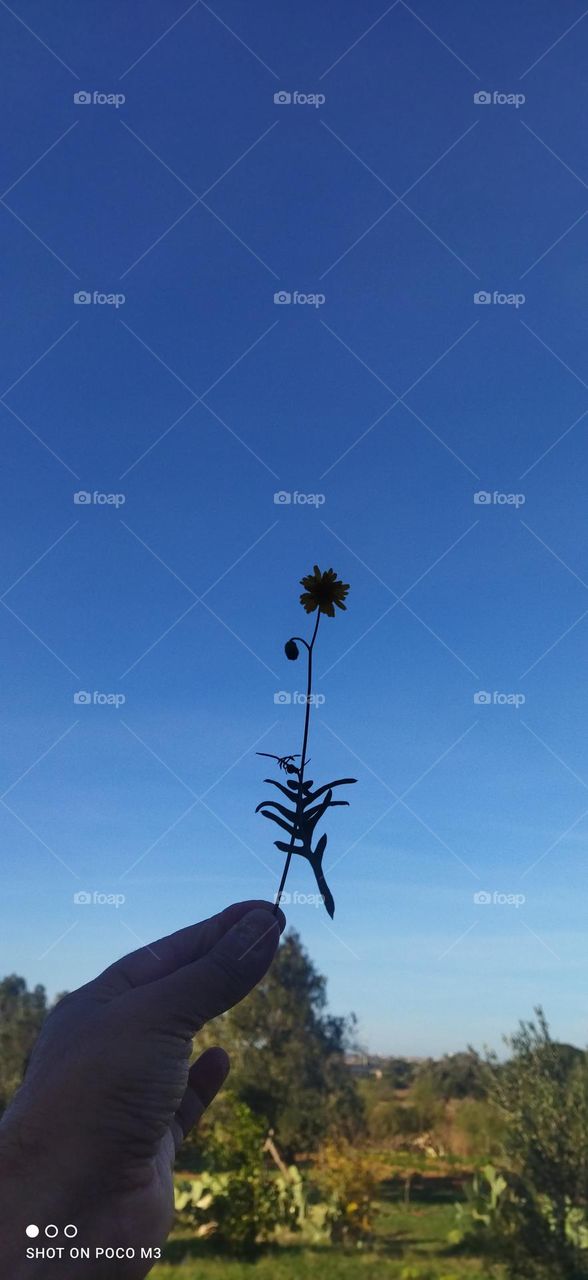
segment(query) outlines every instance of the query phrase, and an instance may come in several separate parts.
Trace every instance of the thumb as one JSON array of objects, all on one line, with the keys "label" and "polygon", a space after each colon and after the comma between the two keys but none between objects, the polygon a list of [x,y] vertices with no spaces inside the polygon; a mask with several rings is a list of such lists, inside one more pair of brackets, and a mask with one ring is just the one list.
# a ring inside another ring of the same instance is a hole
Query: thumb
[{"label": "thumb", "polygon": [[143,989],[142,995],[147,998],[150,1016],[155,1013],[165,1025],[191,1036],[206,1022],[224,1012],[244,998],[257,984],[265,974],[277,950],[281,929],[281,920],[268,910],[257,908],[246,914],[229,930],[218,941],[206,955]]},{"label": "thumb", "polygon": [[171,1122],[170,1127],[176,1152],[191,1129],[198,1124],[203,1113],[211,1103],[227,1077],[230,1066],[228,1055],[219,1047],[212,1047],[205,1051],[190,1068],[187,1087],[180,1105]]}]

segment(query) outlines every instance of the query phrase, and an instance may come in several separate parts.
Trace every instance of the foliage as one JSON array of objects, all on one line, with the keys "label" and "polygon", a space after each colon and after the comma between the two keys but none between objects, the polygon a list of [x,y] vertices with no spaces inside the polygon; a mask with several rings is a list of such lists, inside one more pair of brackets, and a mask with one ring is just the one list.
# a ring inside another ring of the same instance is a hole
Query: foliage
[{"label": "foliage", "polygon": [[474,1098],[480,1100],[487,1096],[489,1081],[487,1065],[474,1050],[470,1050],[445,1056],[438,1061],[429,1061],[422,1066],[417,1077],[417,1082],[426,1081],[431,1092],[439,1099],[445,1101],[452,1099]]},{"label": "foliage", "polygon": [[507,1040],[512,1055],[505,1064],[499,1064],[494,1055],[488,1058],[493,1077],[492,1095],[505,1120],[504,1141],[506,1164],[502,1174],[488,1168],[474,1183],[467,1211],[458,1209],[463,1237],[473,1235],[486,1240],[486,1249],[505,1262],[508,1274],[522,1280],[581,1280],[588,1275],[588,1221],[585,1213],[588,1190],[588,1073],[585,1056],[553,1042],[542,1010],[536,1010],[537,1021],[521,1022],[518,1032]]},{"label": "foliage", "polygon": [[461,1138],[461,1152],[474,1159],[493,1159],[503,1154],[506,1125],[504,1115],[490,1102],[467,1098],[457,1104],[452,1119],[453,1128],[458,1139]]},{"label": "foliage", "polygon": [[444,1272],[440,1275],[437,1271],[427,1267],[423,1269],[420,1265],[409,1265],[402,1268],[399,1274],[399,1280],[458,1280],[457,1274]]},{"label": "foliage", "polygon": [[272,1128],[287,1159],[292,1160],[296,1153],[312,1151],[328,1133],[354,1137],[363,1130],[363,1110],[358,1091],[345,1066],[343,1056],[355,1027],[353,1019],[334,1017],[326,1012],[326,981],[316,970],[295,931],[287,933],[268,973],[256,989],[241,1004],[203,1030],[198,1043],[199,1051],[207,1044],[221,1042],[229,1052],[232,1064],[231,1084],[235,1094]]},{"label": "foliage", "polygon": [[264,1126],[247,1107],[226,1093],[220,1113],[204,1132],[202,1155],[209,1167],[193,1179],[182,1179],[176,1190],[175,1200],[176,1210],[200,1238],[214,1234],[222,1245],[234,1253],[251,1256],[261,1241],[268,1240],[279,1225],[296,1229],[303,1208],[300,1176],[295,1168],[279,1175],[268,1167],[264,1155]]},{"label": "foliage", "polygon": [[288,842],[281,839],[274,841],[276,847],[289,856],[293,853],[306,858],[313,869],[321,897],[330,917],[334,915],[334,900],[324,875],[322,865],[328,837],[324,832],[312,849],[315,829],[329,808],[348,805],[348,801],[333,800],[333,788],[357,781],[352,778],[338,779],[312,790],[314,783],[312,779],[304,780],[304,759],[299,768],[292,763],[294,756],[278,758],[279,766],[296,777],[289,779],[287,786],[276,780],[268,778],[264,781],[276,787],[287,800],[290,807],[272,799],[261,802],[255,810],[267,819],[271,820],[288,834]]},{"label": "foliage", "polygon": [[369,1109],[367,1118],[369,1137],[376,1142],[394,1139],[402,1132],[403,1113],[408,1109],[399,1105],[396,1101],[389,1099],[381,1099],[373,1104]]},{"label": "foliage", "polygon": [[433,1129],[440,1124],[444,1114],[444,1105],[438,1094],[433,1080],[426,1073],[418,1075],[410,1092],[410,1103],[413,1110],[417,1133]]},{"label": "foliage", "polygon": [[[166,1261],[149,1275],[155,1280],[401,1280],[402,1275],[416,1276],[420,1280],[489,1280],[487,1265],[472,1250],[456,1252],[447,1246],[447,1234],[452,1224],[454,1213],[453,1207],[437,1189],[437,1177],[428,1179],[416,1204],[406,1206],[401,1200],[391,1199],[384,1184],[374,1223],[374,1237],[359,1250],[342,1245],[309,1243],[303,1232],[278,1246],[268,1245],[258,1255],[253,1263],[214,1250],[215,1236],[209,1244],[189,1240],[187,1231],[181,1229],[166,1250]],[[497,1280],[501,1272],[496,1267],[490,1274]]]},{"label": "foliage", "polygon": [[443,1106],[435,1100],[417,1099],[416,1104],[410,1103],[403,1104],[384,1100],[376,1104],[370,1111],[368,1117],[368,1130],[371,1138],[375,1141],[392,1141],[398,1147],[407,1145],[412,1146],[417,1138],[430,1137],[432,1131],[442,1131]]},{"label": "foliage", "polygon": [[291,1229],[296,1224],[297,1196],[300,1175],[294,1167],[291,1172],[291,1180],[284,1175],[271,1176],[259,1170],[244,1170],[215,1174],[204,1171],[196,1179],[180,1179],[175,1192],[175,1206],[177,1214],[192,1226],[197,1239],[216,1234],[219,1243],[231,1252],[245,1256],[253,1256],[259,1243],[268,1240],[279,1225],[286,1225]]},{"label": "foliage", "polygon": [[263,1146],[266,1132],[263,1121],[253,1114],[249,1107],[237,1098],[233,1089],[226,1089],[215,1102],[214,1109],[205,1115],[201,1128],[201,1157],[207,1168],[217,1172],[231,1171],[235,1166],[253,1166],[263,1163]]},{"label": "foliage", "polygon": [[416,1064],[404,1058],[389,1058],[384,1071],[384,1081],[394,1089],[402,1090],[408,1089],[413,1082],[416,1074],[417,1068]]},{"label": "foliage", "polygon": [[448,1237],[450,1244],[460,1244],[476,1236],[481,1247],[485,1247],[491,1236],[500,1234],[502,1227],[500,1216],[504,1211],[509,1182],[492,1164],[488,1164],[475,1174],[471,1182],[466,1188],[465,1202],[456,1204],[456,1223]]},{"label": "foliage", "polygon": [[552,1201],[546,1195],[538,1195],[518,1177],[509,1172],[499,1173],[491,1166],[487,1166],[475,1178],[465,1204],[456,1206],[456,1225],[447,1238],[453,1244],[466,1242],[506,1265],[508,1275],[520,1280],[584,1280],[588,1275],[588,1226],[584,1209],[573,1205],[568,1200],[564,1206],[564,1238],[562,1243],[557,1234],[557,1220]]},{"label": "foliage", "polygon": [[0,1113],[4,1110],[21,1082],[31,1050],[48,1011],[45,988],[39,985],[29,992],[25,979],[13,973],[0,981]]},{"label": "foliage", "polygon": [[319,1153],[313,1172],[313,1179],[326,1203],[325,1220],[332,1242],[358,1245],[369,1238],[373,1232],[374,1206],[377,1184],[373,1158],[346,1142],[326,1143]]},{"label": "foliage", "polygon": [[570,1214],[576,1206],[585,1205],[588,1192],[588,1074],[585,1056],[553,1042],[542,1010],[536,1009],[537,1022],[520,1023],[519,1031],[508,1041],[513,1055],[495,1078],[496,1099],[507,1119],[505,1148],[519,1180],[517,1191],[520,1205],[520,1274],[524,1276],[527,1256],[530,1276],[537,1258],[545,1275],[578,1277],[588,1274],[588,1263],[579,1256],[581,1251],[576,1218],[574,1231]]}]

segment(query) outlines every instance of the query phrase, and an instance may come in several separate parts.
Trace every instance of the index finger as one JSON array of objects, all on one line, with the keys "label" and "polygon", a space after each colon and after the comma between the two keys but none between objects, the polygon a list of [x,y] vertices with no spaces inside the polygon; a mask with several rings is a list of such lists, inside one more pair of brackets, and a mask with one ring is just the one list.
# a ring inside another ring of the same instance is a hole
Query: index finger
[{"label": "index finger", "polygon": [[[274,909],[274,905],[263,900],[248,900],[230,905],[222,911],[200,922],[163,937],[124,956],[106,969],[89,985],[99,990],[101,994],[112,997],[134,988],[154,982],[203,957],[211,951],[223,936],[247,913],[258,908],[268,911]],[[282,933],[286,923],[284,913],[278,907],[276,917]]]}]

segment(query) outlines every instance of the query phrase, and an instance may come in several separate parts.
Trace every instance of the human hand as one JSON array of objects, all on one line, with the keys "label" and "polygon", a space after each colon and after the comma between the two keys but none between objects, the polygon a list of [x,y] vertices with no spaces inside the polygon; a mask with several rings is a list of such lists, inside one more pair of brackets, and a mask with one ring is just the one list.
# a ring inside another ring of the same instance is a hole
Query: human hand
[{"label": "human hand", "polygon": [[[0,1271],[18,1280],[22,1277],[69,1280],[81,1267],[66,1259],[27,1261],[25,1225],[32,1220],[78,1226],[75,1246],[89,1245],[92,1261],[83,1263],[86,1280],[143,1280],[171,1226],[173,1214],[173,1164],[177,1148],[221,1087],[230,1065],[221,1048],[210,1048],[189,1068],[193,1037],[203,1024],[238,1003],[263,977],[276,951],[286,918],[265,901],[250,901],[232,905],[218,915],[162,939],[122,958],[91,982],[64,998],[48,1017],[34,1049],[24,1083],[0,1124]],[[94,1257],[97,1248],[134,1249],[135,1257]],[[60,1229],[60,1240],[35,1240],[36,1246],[64,1244]],[[154,1255],[141,1258],[141,1250],[155,1250]]]}]

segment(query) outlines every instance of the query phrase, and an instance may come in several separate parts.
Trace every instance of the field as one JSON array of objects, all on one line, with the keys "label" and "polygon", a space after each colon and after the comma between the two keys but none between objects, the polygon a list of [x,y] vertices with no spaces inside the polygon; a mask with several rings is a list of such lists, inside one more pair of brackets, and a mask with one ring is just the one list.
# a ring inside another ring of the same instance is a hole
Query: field
[{"label": "field", "polygon": [[458,1253],[448,1247],[447,1236],[454,1222],[454,1203],[459,1197],[459,1181],[453,1178],[425,1178],[413,1192],[411,1204],[403,1203],[404,1191],[399,1179],[383,1184],[373,1245],[362,1249],[347,1250],[334,1246],[306,1246],[293,1243],[269,1249],[251,1263],[219,1256],[210,1245],[203,1245],[190,1239],[186,1234],[176,1234],[171,1238],[166,1251],[166,1261],[155,1267],[152,1273],[155,1280],[320,1280],[451,1280],[488,1280],[488,1273],[478,1258]]}]

